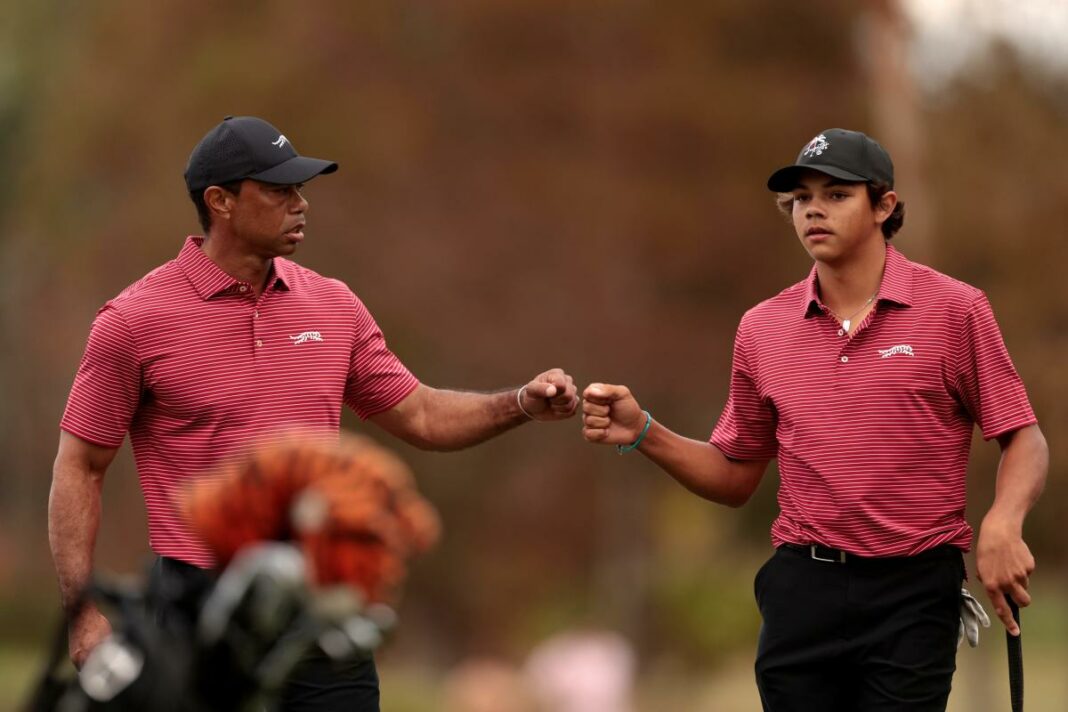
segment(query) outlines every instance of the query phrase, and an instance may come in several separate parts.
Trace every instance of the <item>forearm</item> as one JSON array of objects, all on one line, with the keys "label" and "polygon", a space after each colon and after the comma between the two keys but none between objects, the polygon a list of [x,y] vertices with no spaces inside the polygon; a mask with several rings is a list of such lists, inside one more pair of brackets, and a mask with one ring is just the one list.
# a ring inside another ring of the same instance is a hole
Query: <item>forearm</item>
[{"label": "forearm", "polygon": [[465,392],[431,388],[427,387],[415,422],[412,427],[409,442],[423,449],[444,451],[457,450],[472,446],[494,437],[529,420],[518,406],[516,389],[493,393]]},{"label": "forearm", "polygon": [[1037,500],[1044,486],[1048,469],[1048,446],[1039,428],[1033,425],[1013,433],[1004,445],[998,469],[994,501],[983,522],[996,520],[1000,525],[1014,528],[1017,532],[1021,531],[1025,517]]},{"label": "forearm", "polygon": [[50,546],[59,584],[62,604],[68,612],[80,601],[82,594],[91,581],[92,573],[93,552],[101,515],[101,496],[102,474],[98,475],[58,463],[54,470],[48,510],[48,529]]},{"label": "forearm", "polygon": [[1043,489],[1048,467],[1048,450],[1045,440],[1037,426],[1030,426],[998,439],[1003,449],[998,470],[994,502],[981,524],[976,550],[977,574],[993,604],[996,613],[1011,634],[1017,635],[1019,631],[1005,596],[1009,596],[1020,606],[1030,605],[1029,579],[1035,568],[1035,560],[1022,537],[1023,521]]},{"label": "forearm", "polygon": [[688,490],[706,499],[732,507],[742,506],[753,493],[766,466],[766,462],[747,461],[743,462],[730,460],[713,444],[684,437],[672,431],[654,420],[638,449]]}]

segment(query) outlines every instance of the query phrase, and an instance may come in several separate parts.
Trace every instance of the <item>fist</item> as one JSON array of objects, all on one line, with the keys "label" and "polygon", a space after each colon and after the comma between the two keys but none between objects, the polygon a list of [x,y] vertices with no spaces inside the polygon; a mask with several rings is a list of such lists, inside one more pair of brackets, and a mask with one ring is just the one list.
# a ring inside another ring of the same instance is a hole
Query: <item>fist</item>
[{"label": "fist", "polygon": [[579,403],[576,387],[572,378],[561,369],[555,368],[540,374],[519,390],[518,401],[524,412],[534,420],[543,421],[563,420],[574,415]]},{"label": "fist", "polygon": [[588,386],[583,393],[583,435],[588,442],[605,444],[626,445],[634,442],[641,433],[646,421],[645,415],[627,386],[595,383]]},{"label": "fist", "polygon": [[80,669],[91,652],[113,632],[108,620],[93,605],[87,605],[71,623],[68,632],[70,657],[76,668]]}]

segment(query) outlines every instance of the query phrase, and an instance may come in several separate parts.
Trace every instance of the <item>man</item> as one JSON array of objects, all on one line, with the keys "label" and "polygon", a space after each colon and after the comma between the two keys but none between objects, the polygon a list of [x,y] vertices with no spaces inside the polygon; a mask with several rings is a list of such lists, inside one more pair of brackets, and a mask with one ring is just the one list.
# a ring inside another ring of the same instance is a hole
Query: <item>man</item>
[{"label": "man", "polygon": [[[361,301],[343,283],[321,276],[287,259],[303,241],[308,203],[301,193],[304,182],[337,169],[337,163],[299,156],[288,139],[266,121],[253,117],[228,117],[199,141],[190,158],[184,177],[205,234],[188,237],[177,258],[156,269],[112,299],[98,313],[64,413],[49,505],[49,536],[64,605],[72,609],[91,577],[93,547],[100,520],[102,480],[118,448],[129,431],[148,514],[150,545],[158,557],[149,586],[163,599],[176,589],[204,583],[213,560],[179,515],[176,499],[189,480],[282,431],[337,438],[342,403],[390,433],[423,449],[452,450],[472,446],[529,420],[561,420],[574,414],[578,401],[572,379],[559,369],[547,370],[519,389],[486,394],[438,390],[421,384],[387,348],[382,334]],[[378,683],[373,661],[339,674],[324,660],[315,660],[298,672],[285,690],[285,709],[378,709]],[[86,607],[70,622],[69,653],[77,666],[111,632],[108,622],[94,607]],[[155,614],[162,625],[173,623],[177,615],[164,607]]]},{"label": "man", "polygon": [[1042,490],[1048,463],[1047,447],[983,292],[908,260],[888,243],[904,220],[904,207],[893,190],[893,166],[882,146],[862,133],[832,128],[806,144],[795,163],[775,172],[767,182],[791,217],[798,238],[815,263],[809,277],[746,312],[737,330],[728,403],[708,443],[684,438],[652,419],[623,385],[591,384],[584,393],[584,433],[586,440],[639,450],[697,495],[737,508],[750,499],[772,457],[778,458],[780,513],[771,530],[775,553],[756,575],[755,592],[763,620],[756,662],[757,683],[765,710],[944,710],[954,669],[963,566],[961,552],[969,548],[973,533],[964,518],[966,468],[973,425],[1002,446],[995,499],[981,526],[977,550],[978,573],[1006,629],[1018,635],[1005,596],[1026,607],[1033,559],[1021,535],[1024,518]]}]

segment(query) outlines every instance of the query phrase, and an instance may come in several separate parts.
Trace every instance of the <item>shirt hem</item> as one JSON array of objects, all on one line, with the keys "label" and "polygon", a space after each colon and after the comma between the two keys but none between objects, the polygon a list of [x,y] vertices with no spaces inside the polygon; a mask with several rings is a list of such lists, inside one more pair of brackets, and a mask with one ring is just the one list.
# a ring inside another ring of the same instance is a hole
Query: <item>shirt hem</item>
[{"label": "shirt hem", "polygon": [[984,441],[988,441],[1009,433],[1014,432],[1038,423],[1037,418],[1033,416],[1032,417],[1019,423],[1015,423],[1001,427],[990,432],[991,433],[983,432],[982,435]]},{"label": "shirt hem", "polygon": [[366,420],[374,416],[392,409],[415,391],[421,384],[419,380],[413,376],[413,381],[409,388],[398,392],[397,397],[385,402],[381,405],[369,410],[361,411],[357,413],[362,420]]},{"label": "shirt hem", "polygon": [[126,437],[125,432],[122,437],[117,443],[107,442],[103,439],[87,435],[66,424],[61,422],[60,426],[60,430],[88,443],[98,447],[102,447],[112,449],[117,449],[122,445]]}]

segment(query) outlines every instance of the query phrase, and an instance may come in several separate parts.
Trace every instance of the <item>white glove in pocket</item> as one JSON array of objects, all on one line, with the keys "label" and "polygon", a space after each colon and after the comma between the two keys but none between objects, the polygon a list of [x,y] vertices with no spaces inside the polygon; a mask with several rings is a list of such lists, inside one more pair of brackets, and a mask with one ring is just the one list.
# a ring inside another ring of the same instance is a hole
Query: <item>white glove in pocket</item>
[{"label": "white glove in pocket", "polygon": [[983,608],[967,589],[961,588],[960,625],[957,645],[958,649],[963,641],[967,639],[969,646],[973,648],[977,647],[979,643],[979,626],[989,628],[991,624],[989,617]]}]

